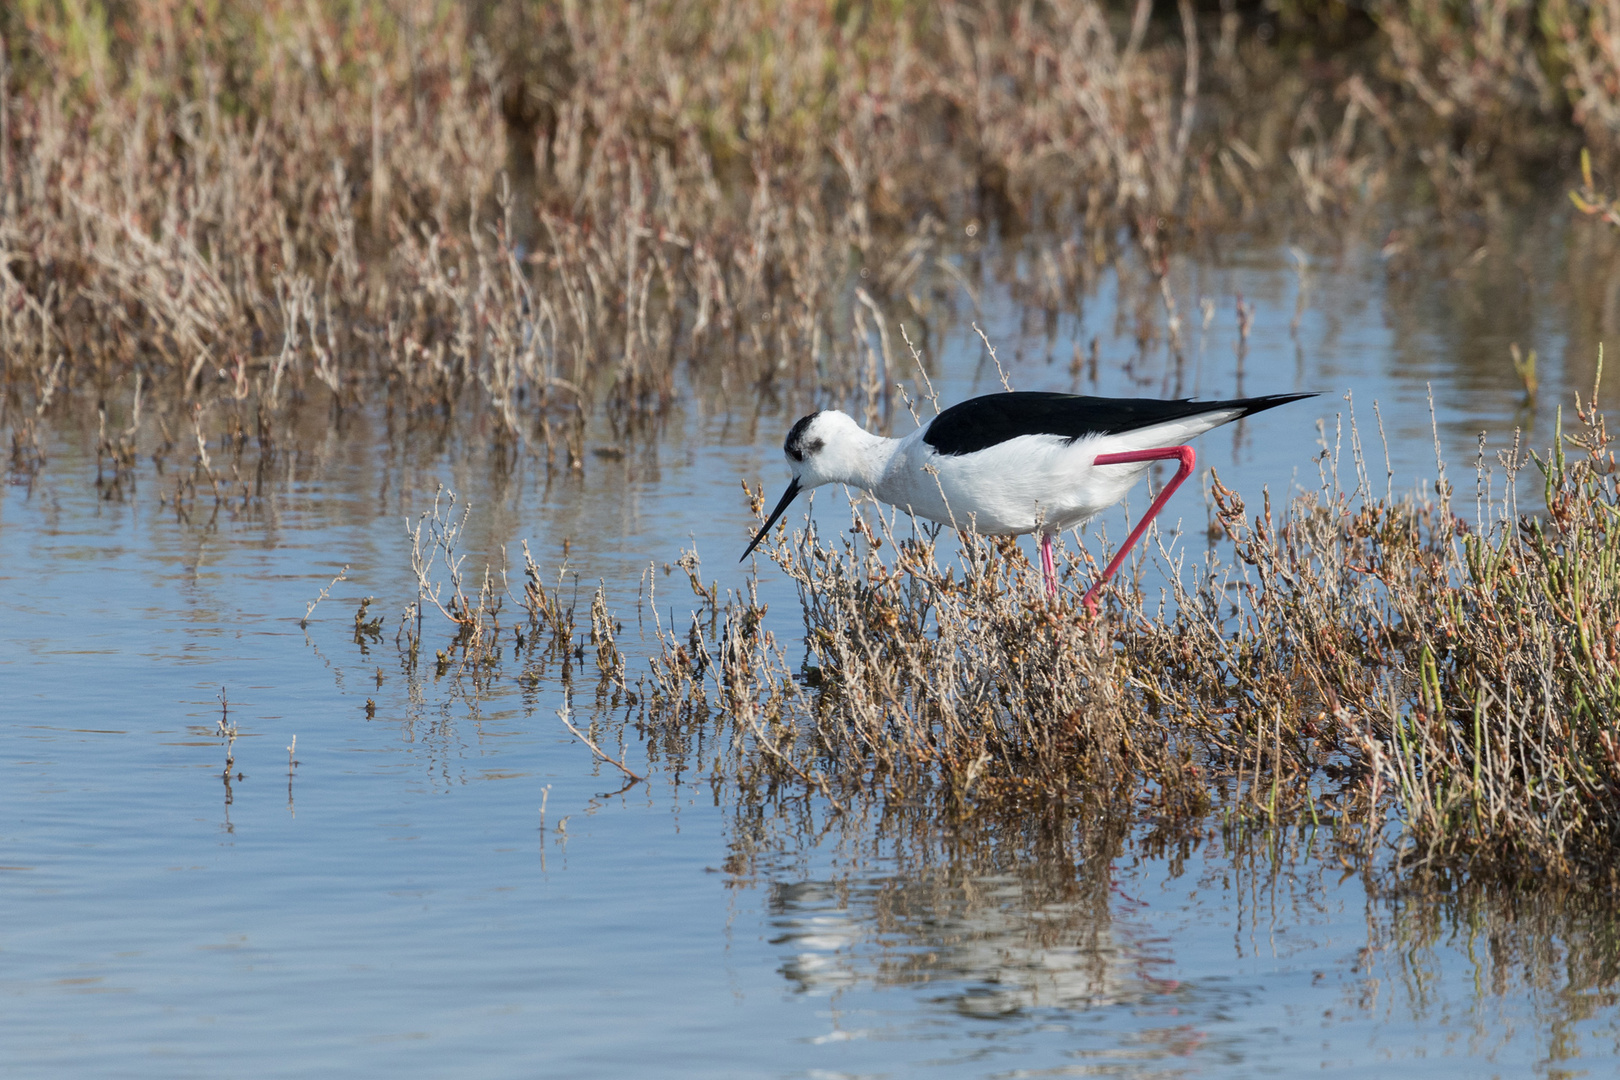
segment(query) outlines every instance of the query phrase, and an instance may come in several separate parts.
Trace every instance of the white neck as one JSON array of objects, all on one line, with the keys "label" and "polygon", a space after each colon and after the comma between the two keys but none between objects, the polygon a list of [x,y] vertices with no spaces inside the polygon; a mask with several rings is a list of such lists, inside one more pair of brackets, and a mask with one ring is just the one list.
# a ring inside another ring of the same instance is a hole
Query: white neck
[{"label": "white neck", "polygon": [[848,421],[833,443],[816,455],[812,468],[804,478],[811,487],[827,483],[845,484],[872,491],[882,484],[894,461],[902,441],[875,435]]},{"label": "white neck", "polygon": [[862,432],[866,438],[854,473],[847,482],[869,491],[879,486],[885,479],[899,451],[902,440]]}]

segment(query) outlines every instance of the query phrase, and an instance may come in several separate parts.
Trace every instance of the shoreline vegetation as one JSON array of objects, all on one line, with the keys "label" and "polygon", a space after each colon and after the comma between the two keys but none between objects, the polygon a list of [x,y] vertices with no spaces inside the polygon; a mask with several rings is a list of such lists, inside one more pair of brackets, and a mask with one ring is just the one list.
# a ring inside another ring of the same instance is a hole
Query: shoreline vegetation
[{"label": "shoreline vegetation", "polygon": [[[1620,890],[1620,741],[1612,725],[1620,704],[1620,470],[1602,413],[1583,400],[1553,448],[1537,454],[1520,443],[1488,460],[1482,447],[1472,497],[1455,489],[1442,463],[1422,492],[1400,497],[1372,463],[1351,415],[1320,438],[1318,488],[1255,512],[1214,477],[1211,527],[1232,543],[1227,561],[1212,547],[1195,566],[1160,541],[1156,556],[1170,591],[1152,599],[1130,575],[1110,588],[1101,618],[1089,618],[1076,600],[1101,565],[1082,550],[1063,554],[1064,596],[1052,602],[1020,546],[1010,540],[952,535],[859,500],[847,534],[778,528],[760,549],[797,588],[803,622],[802,646],[779,639],[751,577],[723,601],[691,549],[675,565],[697,601],[685,625],[663,625],[653,569],[636,607],[657,629],[650,670],[637,674],[612,599],[600,586],[579,616],[562,573],[550,585],[525,548],[524,587],[514,594],[497,573],[466,577],[454,543],[467,514],[437,503],[412,534],[420,591],[395,640],[413,664],[424,648],[423,613],[434,608],[456,628],[452,644],[435,652],[434,675],[454,675],[472,699],[516,665],[524,687],[556,677],[571,696],[596,678],[588,732],[562,714],[571,731],[631,786],[651,767],[709,781],[748,817],[799,798],[835,816],[918,818],[949,829],[973,819],[1090,815],[1143,827],[1148,847],[1185,845],[1209,830],[1315,826],[1322,847],[1398,889],[1437,884],[1578,884]],[[1521,511],[1518,478],[1526,469],[1541,475],[1546,513]],[[640,741],[647,765],[630,762],[627,745]],[[748,491],[762,519],[763,491]]]},{"label": "shoreline vegetation", "polygon": [[[298,411],[339,412],[382,397],[391,413],[422,424],[460,415],[502,450],[529,448],[562,467],[579,462],[586,418],[603,406],[623,430],[657,418],[686,384],[749,391],[772,407],[816,398],[866,412],[887,404],[901,319],[929,331],[988,269],[1033,310],[1070,311],[1107,268],[1122,269],[1148,300],[1143,342],[1179,354],[1184,320],[1167,278],[1174,258],[1293,221],[1322,230],[1392,232],[1386,247],[1411,248],[1414,216],[1442,235],[1474,232],[1501,204],[1521,203],[1589,147],[1602,173],[1620,148],[1620,34],[1608,6],[1555,1],[1284,3],[751,3],[347,3],[21,0],[0,12],[0,347],[14,472],[39,456],[35,428],[57,408],[105,406],[112,425],[159,446],[240,433],[271,442]],[[1589,213],[1610,208],[1602,191],[1587,190]]]},{"label": "shoreline vegetation", "polygon": [[[21,0],[0,10],[0,411],[17,485],[46,468],[46,427],[94,415],[106,497],[132,492],[138,457],[175,461],[159,492],[185,518],[253,497],[279,454],[361,409],[377,409],[401,438],[458,425],[498,455],[533,454],[559,470],[581,464],[589,422],[651,434],[678,395],[695,388],[773,415],[815,400],[871,420],[892,408],[909,325],[926,370],[938,329],[987,277],[1006,282],[1028,311],[1069,312],[1111,271],[1140,296],[1139,348],[1175,360],[1186,319],[1169,281],[1173,260],[1294,223],[1328,233],[1425,233],[1477,241],[1497,211],[1583,164],[1578,240],[1612,265],[1616,206],[1601,177],[1620,163],[1620,30],[1609,6],[1564,0],[1342,4],[1054,3],[454,4]],[[1233,558],[1169,569],[1175,592],[1158,604],[1122,581],[1098,623],[1036,598],[1016,546],[968,538],[958,558],[936,558],[940,536],[858,508],[855,538],[772,537],[768,555],[800,590],[809,660],[783,654],[752,591],[722,601],[690,552],[680,563],[698,601],[691,625],[661,627],[650,674],[631,676],[605,591],[580,615],[530,558],[517,593],[491,571],[463,581],[455,509],[436,505],[414,536],[420,593],[396,640],[475,693],[521,657],[520,686],[595,664],[598,713],[568,726],[636,783],[623,742],[636,735],[659,767],[724,785],[745,809],[788,797],[935,817],[1125,806],[1167,844],[1208,825],[1326,825],[1348,864],[1390,843],[1399,880],[1583,881],[1619,888],[1620,545],[1614,447],[1594,401],[1582,401],[1549,452],[1481,463],[1472,519],[1441,469],[1421,497],[1380,490],[1355,426],[1323,434],[1320,489],[1257,513],[1217,483],[1211,494]],[[1521,511],[1512,478],[1528,467],[1544,474],[1545,509]],[[430,605],[455,631],[441,650],[423,627]],[[1513,360],[1533,398],[1535,354]],[[355,640],[381,640],[362,604]],[[1096,571],[1069,557],[1071,583]]]}]

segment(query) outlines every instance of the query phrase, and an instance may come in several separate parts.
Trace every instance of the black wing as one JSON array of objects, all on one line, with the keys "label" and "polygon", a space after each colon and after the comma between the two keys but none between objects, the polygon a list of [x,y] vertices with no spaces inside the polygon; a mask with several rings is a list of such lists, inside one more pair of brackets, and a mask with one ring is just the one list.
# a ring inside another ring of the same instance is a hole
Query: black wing
[{"label": "black wing", "polygon": [[1310,393],[1285,394],[1220,401],[1168,400],[1141,398],[1106,398],[1044,392],[1007,392],[973,398],[946,409],[931,421],[923,439],[941,455],[954,456],[974,453],[1023,435],[1053,434],[1071,441],[1089,435],[1116,434],[1210,412],[1240,409],[1242,417],[1316,394]]}]

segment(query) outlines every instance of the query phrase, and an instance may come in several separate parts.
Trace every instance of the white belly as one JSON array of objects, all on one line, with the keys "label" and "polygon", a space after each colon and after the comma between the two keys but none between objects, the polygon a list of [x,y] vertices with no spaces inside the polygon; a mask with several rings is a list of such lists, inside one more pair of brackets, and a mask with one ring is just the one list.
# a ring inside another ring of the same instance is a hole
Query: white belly
[{"label": "white belly", "polygon": [[878,498],[929,520],[982,533],[1012,535],[1038,531],[1058,532],[1080,524],[1121,499],[1148,468],[1148,464],[1097,466],[1092,463],[1098,454],[1127,448],[1113,445],[1119,437],[1088,438],[1070,442],[1057,436],[1022,436],[973,454],[943,457],[919,440],[897,456],[881,483],[871,490]]}]

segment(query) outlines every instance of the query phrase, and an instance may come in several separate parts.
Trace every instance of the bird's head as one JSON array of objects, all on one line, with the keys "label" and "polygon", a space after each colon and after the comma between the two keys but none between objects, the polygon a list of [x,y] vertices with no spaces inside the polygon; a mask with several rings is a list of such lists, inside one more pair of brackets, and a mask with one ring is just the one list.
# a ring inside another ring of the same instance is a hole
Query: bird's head
[{"label": "bird's head", "polygon": [[792,478],[782,497],[743,555],[746,560],[800,492],[833,482],[856,482],[861,474],[861,446],[872,438],[853,418],[838,410],[822,410],[803,417],[795,423],[784,442],[784,452],[792,472]]}]

